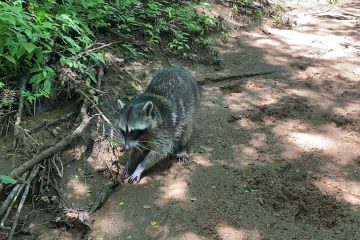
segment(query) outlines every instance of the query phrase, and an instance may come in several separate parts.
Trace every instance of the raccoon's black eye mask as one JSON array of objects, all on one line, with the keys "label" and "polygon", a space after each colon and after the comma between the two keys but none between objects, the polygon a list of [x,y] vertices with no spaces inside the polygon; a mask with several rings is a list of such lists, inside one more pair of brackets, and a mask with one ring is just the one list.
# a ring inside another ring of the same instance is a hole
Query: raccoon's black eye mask
[{"label": "raccoon's black eye mask", "polygon": [[137,140],[138,139],[145,134],[146,134],[147,130],[148,129],[137,129],[139,130],[126,131],[126,132],[122,130],[120,130],[122,135],[124,136],[126,135],[131,139]]}]

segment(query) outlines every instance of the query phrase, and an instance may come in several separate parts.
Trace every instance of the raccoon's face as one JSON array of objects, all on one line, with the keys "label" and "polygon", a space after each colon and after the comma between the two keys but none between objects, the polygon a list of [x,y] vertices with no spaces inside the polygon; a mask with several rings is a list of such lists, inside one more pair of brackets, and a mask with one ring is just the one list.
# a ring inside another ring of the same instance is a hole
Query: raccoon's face
[{"label": "raccoon's face", "polygon": [[123,107],[120,114],[119,121],[119,125],[120,132],[123,138],[123,143],[126,150],[141,147],[141,139],[145,137],[149,130],[154,126],[153,111],[153,102],[139,103],[131,103],[125,107],[123,104],[118,102],[120,107]]}]

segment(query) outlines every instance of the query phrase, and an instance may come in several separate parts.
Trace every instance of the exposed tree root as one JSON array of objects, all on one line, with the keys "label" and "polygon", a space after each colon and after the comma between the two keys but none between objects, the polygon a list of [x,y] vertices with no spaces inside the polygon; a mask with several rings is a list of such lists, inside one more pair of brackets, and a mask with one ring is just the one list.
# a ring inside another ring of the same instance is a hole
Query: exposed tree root
[{"label": "exposed tree root", "polygon": [[16,178],[24,172],[30,169],[39,162],[44,159],[48,157],[61,150],[70,144],[72,141],[74,139],[81,134],[88,125],[92,117],[90,117],[86,114],[82,116],[82,121],[78,127],[69,135],[53,146],[46,149],[31,159],[12,171],[9,175],[11,177]]},{"label": "exposed tree root", "polygon": [[26,76],[23,76],[21,79],[20,89],[19,90],[19,102],[18,111],[16,115],[16,120],[14,126],[14,149],[16,149],[16,148],[22,140],[23,138],[22,139],[23,134],[21,134],[20,124],[24,105],[24,97],[23,93],[25,90],[26,84],[28,80]]},{"label": "exposed tree root", "polygon": [[26,199],[30,188],[30,184],[34,178],[35,178],[39,171],[40,166],[35,166],[37,167],[34,167],[29,177],[28,179],[27,177],[26,187],[16,212],[15,219],[13,223],[12,227],[8,236],[8,240],[12,240],[18,223],[20,216],[20,214],[24,205]]},{"label": "exposed tree root", "polygon": [[[3,217],[0,223],[0,228],[9,232],[8,239],[13,239],[19,220],[23,206],[29,192],[31,183],[33,182],[33,194],[35,190],[40,192],[41,196],[40,200],[46,203],[53,203],[53,196],[48,196],[44,193],[54,190],[62,198],[57,181],[57,177],[62,177],[63,173],[63,164],[57,153],[61,151],[83,133],[93,117],[98,116],[107,124],[111,126],[111,138],[113,135],[113,126],[109,119],[106,117],[97,105],[97,101],[96,92],[91,90],[86,91],[80,90],[76,91],[83,96],[84,100],[80,110],[80,124],[72,132],[57,143],[40,152],[8,174],[9,176],[18,180],[18,184],[13,189],[0,209],[0,217]],[[64,209],[64,216],[63,220],[66,224],[75,225],[80,224],[90,228],[91,219],[90,215],[96,211],[106,200],[108,196],[118,183],[115,179],[111,179],[104,187],[97,200],[89,210],[79,210],[68,208]],[[24,101],[22,94],[20,94],[19,102],[20,102],[16,117],[14,128],[15,137],[14,146],[19,147],[19,143],[24,142],[24,139],[33,139],[30,134],[39,131],[44,128],[61,120],[66,120],[74,114],[72,113],[68,114],[61,118],[40,124],[30,131],[21,128],[20,124]],[[9,215],[21,195],[21,198],[16,211],[12,227],[5,226],[7,220]],[[98,77],[97,88],[100,89],[101,84],[104,73],[102,66],[98,73]],[[88,115],[88,108],[93,107],[98,113],[91,116]],[[3,189],[3,185],[0,183],[0,193]],[[26,78],[22,83],[26,84]],[[66,200],[62,199],[67,205]],[[36,177],[37,181],[33,181]],[[58,202],[58,197],[55,197]]]}]

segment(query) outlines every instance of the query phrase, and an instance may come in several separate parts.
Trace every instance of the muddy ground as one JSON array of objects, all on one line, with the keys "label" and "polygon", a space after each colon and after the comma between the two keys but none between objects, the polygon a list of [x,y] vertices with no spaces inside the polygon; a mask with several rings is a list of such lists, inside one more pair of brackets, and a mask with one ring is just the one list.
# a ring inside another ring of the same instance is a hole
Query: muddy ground
[{"label": "muddy ground", "polygon": [[[260,26],[246,25],[233,19],[228,23],[234,30],[226,35],[216,36],[216,41],[223,63],[222,67],[179,62],[190,70],[202,87],[202,102],[197,114],[195,130],[191,145],[191,162],[184,164],[166,161],[147,172],[139,185],[122,184],[111,194],[105,204],[94,214],[92,229],[86,236],[92,239],[180,239],[187,240],[210,239],[228,240],[253,239],[360,239],[360,40],[360,3],[356,1],[340,1],[336,4],[330,4],[324,1],[291,1],[286,8],[292,27],[274,27],[270,21]],[[115,159],[102,145],[105,141],[99,138],[93,145],[93,150],[88,157],[90,176],[81,175],[82,161],[74,161],[67,165],[62,183],[62,189],[67,202],[74,207],[85,208],[95,200],[107,178],[95,170]],[[140,79],[149,79],[154,71],[162,65],[161,61],[133,63],[123,67]],[[115,67],[107,71],[104,90],[112,97],[125,89]],[[81,233],[56,229],[50,223],[37,234],[47,240],[50,232],[62,239],[81,239]],[[28,221],[38,224],[45,222],[51,214],[29,207],[33,214]],[[117,114],[111,105],[103,104],[102,109],[113,118]],[[247,77],[243,74],[262,73],[257,76]],[[136,87],[126,89],[134,92]]]}]

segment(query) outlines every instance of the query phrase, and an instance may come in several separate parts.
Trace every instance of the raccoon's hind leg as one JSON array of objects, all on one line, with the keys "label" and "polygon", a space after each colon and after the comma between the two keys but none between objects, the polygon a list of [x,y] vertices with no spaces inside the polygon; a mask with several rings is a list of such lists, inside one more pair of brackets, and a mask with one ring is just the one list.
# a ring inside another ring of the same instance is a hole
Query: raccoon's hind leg
[{"label": "raccoon's hind leg", "polygon": [[187,150],[188,143],[192,134],[193,130],[193,127],[191,122],[190,124],[189,124],[182,129],[184,129],[179,141],[178,144],[177,148],[175,152],[176,158],[180,163],[183,163],[189,161]]},{"label": "raccoon's hind leg", "polygon": [[130,178],[129,177],[135,168],[138,164],[142,155],[142,152],[133,149],[129,151],[128,158],[128,159],[126,163],[125,167],[121,175],[121,179],[124,180],[128,178]]}]

